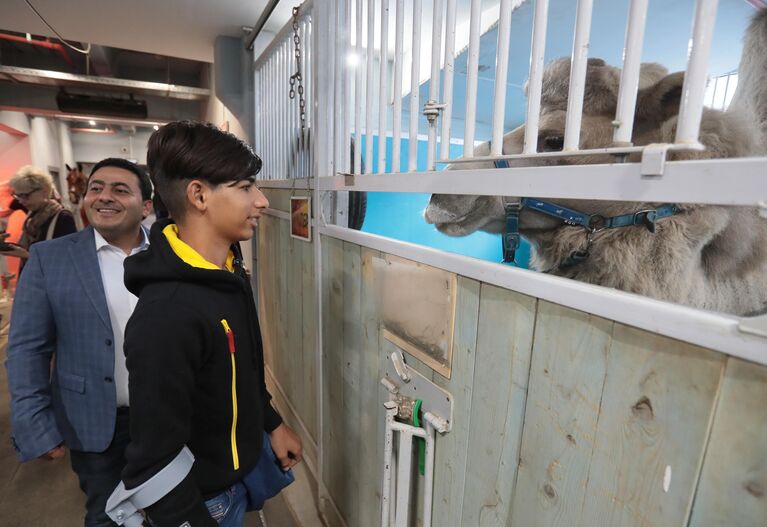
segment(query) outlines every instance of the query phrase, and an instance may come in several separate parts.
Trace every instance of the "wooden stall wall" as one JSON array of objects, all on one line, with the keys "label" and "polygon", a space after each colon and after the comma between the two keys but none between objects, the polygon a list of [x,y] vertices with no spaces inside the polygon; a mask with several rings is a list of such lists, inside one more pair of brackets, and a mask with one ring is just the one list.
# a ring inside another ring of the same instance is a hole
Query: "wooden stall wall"
[{"label": "wooden stall wall", "polygon": [[[453,431],[437,438],[433,526],[551,526],[764,527],[767,517],[767,368],[463,277],[459,276],[452,376],[447,380],[406,353],[406,362],[452,393],[456,401]],[[312,255],[310,245],[291,240],[284,220],[269,218],[262,225],[259,246],[262,311],[270,344],[266,363],[311,433],[317,434],[316,397],[321,398],[323,421],[323,481],[333,502],[328,518],[331,525],[371,527],[379,524],[383,449],[383,403],[387,394],[380,384],[385,358],[395,347],[380,335],[372,261],[380,252],[323,236],[323,384],[318,387],[314,374],[309,270]],[[415,498],[422,496],[422,478],[416,479]],[[423,518],[416,505],[413,519]]]},{"label": "wooden stall wall", "polygon": [[[258,281],[258,300],[268,381],[272,386],[273,395],[281,405],[289,405],[288,421],[302,437],[309,462],[316,466],[317,455],[318,411],[318,389],[316,376],[314,270],[313,244],[290,237],[289,221],[274,216],[263,215],[259,221],[256,265]],[[290,191],[265,190],[271,209],[287,212],[290,206]],[[292,195],[306,195],[306,191],[294,191]]]}]

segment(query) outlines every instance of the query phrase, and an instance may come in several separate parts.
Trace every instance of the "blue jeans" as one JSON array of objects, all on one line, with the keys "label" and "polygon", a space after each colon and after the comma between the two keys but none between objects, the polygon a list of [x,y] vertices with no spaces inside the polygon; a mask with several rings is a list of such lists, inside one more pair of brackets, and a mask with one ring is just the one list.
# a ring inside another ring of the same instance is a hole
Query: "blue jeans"
[{"label": "blue jeans", "polygon": [[205,503],[211,517],[222,527],[242,527],[246,510],[247,502],[247,494],[245,486],[240,481],[217,496],[206,501]]}]

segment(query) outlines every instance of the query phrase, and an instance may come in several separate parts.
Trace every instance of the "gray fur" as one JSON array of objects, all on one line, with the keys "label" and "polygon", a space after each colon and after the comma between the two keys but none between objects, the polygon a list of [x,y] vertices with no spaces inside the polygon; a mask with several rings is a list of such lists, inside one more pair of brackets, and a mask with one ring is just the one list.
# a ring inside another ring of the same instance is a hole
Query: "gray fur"
[{"label": "gray fur", "polygon": [[[523,210],[520,216],[520,232],[533,246],[532,268],[587,282],[701,308],[742,315],[767,309],[767,223],[754,208],[700,205],[686,205],[683,214],[659,221],[655,235],[639,226],[603,231],[595,235],[587,261],[563,271],[557,267],[574,251],[586,248],[586,231],[580,227],[564,226],[560,221],[533,211]],[[737,88],[731,109],[725,113],[704,109],[699,140],[707,147],[704,152],[682,152],[670,154],[670,159],[695,159],[741,157],[767,154],[767,10],[756,14],[747,32]],[[673,142],[683,78],[682,73],[667,74],[662,65],[646,64],[642,67],[633,140],[634,145]],[[465,236],[477,230],[502,232],[504,225],[503,197],[497,196],[434,195],[425,212],[425,219],[450,236]],[[589,59],[580,147],[584,149],[611,146],[620,70],[597,59]],[[547,66],[544,77],[538,151],[546,148],[546,139],[563,135],[569,78],[569,59],[558,59]],[[585,212],[611,216],[657,206],[661,204],[573,200],[553,200],[557,203]],[[612,163],[610,157],[595,155],[513,161],[512,166]],[[505,134],[503,152],[509,154],[522,152],[524,126]],[[492,164],[477,162],[454,168],[491,168]],[[489,155],[489,143],[476,148],[475,155]]]}]

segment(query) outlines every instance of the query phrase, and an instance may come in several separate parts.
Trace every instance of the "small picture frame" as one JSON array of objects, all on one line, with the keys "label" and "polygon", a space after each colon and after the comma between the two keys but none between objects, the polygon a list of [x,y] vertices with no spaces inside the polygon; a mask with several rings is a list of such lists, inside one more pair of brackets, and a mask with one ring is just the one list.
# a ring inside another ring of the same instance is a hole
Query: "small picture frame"
[{"label": "small picture frame", "polygon": [[291,237],[299,239],[307,242],[311,242],[311,205],[309,197],[297,196],[291,196],[290,219]]}]

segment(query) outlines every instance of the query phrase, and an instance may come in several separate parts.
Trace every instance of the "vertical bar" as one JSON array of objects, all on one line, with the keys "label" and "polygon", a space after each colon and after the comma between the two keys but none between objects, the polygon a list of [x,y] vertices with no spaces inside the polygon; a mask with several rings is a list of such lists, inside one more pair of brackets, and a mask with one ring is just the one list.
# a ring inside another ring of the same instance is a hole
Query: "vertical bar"
[{"label": "vertical bar", "polygon": [[428,420],[423,424],[426,432],[425,442],[424,491],[423,503],[424,503],[422,527],[431,527],[433,494],[434,481],[433,477],[434,469],[434,455],[435,437],[436,433],[434,428]]},{"label": "vertical bar", "polygon": [[456,6],[456,0],[447,0],[445,31],[445,46],[443,100],[445,107],[442,114],[442,126],[440,146],[441,150],[440,155],[441,159],[449,159],[450,150],[450,146],[452,122],[454,65],[455,50]]},{"label": "vertical bar", "polygon": [[287,110],[290,101],[289,96],[288,84],[289,78],[288,70],[289,60],[289,52],[286,41],[281,47],[282,64],[281,71],[281,83],[282,104],[280,105],[281,127],[280,141],[282,149],[282,156],[283,169],[281,175],[281,179],[290,179],[290,165],[289,130],[289,115]]},{"label": "vertical bar", "polygon": [[636,103],[641,63],[641,57],[647,14],[648,0],[631,0],[626,32],[621,76],[615,122],[618,124],[613,137],[613,146],[631,146]]},{"label": "vertical bar", "polygon": [[346,0],[337,0],[335,14],[335,45],[334,54],[335,58],[334,69],[334,84],[335,102],[334,106],[335,114],[333,131],[334,173],[338,173],[343,170],[342,156],[341,151],[341,145],[343,134],[342,130],[344,125],[343,114],[344,103],[342,99],[343,95],[343,67],[341,26],[343,18],[342,16],[343,6]]},{"label": "vertical bar", "polygon": [[397,413],[397,406],[393,403],[385,403],[388,405],[394,405],[390,408],[386,407],[384,447],[384,460],[381,510],[381,527],[388,527],[390,515],[390,504],[392,496],[391,490],[392,486],[393,446],[393,432],[392,425],[394,421],[394,417]]},{"label": "vertical bar", "polygon": [[373,162],[373,111],[372,106],[374,85],[373,78],[374,72],[373,68],[374,58],[375,9],[375,0],[368,0],[367,5],[367,52],[366,75],[366,100],[365,98],[366,112],[365,124],[366,138],[365,174],[371,174]]},{"label": "vertical bar", "polygon": [[[441,0],[433,0],[432,42],[431,71],[429,93],[429,102],[433,104],[437,103],[439,98],[440,78],[440,66],[442,35],[442,12],[444,7]],[[427,170],[434,170],[437,150],[437,140],[438,118],[435,116],[429,120],[427,155]]]},{"label": "vertical bar", "polygon": [[492,128],[491,155],[497,156],[502,154],[504,122],[505,120],[505,104],[508,73],[508,69],[512,7],[512,0],[501,0],[499,25],[498,34],[495,87],[494,96],[494,104]]},{"label": "vertical bar", "polygon": [[355,95],[354,99],[355,103],[354,122],[354,154],[353,173],[361,173],[361,147],[362,113],[363,109],[362,100],[362,80],[361,65],[363,29],[363,19],[362,12],[363,0],[356,0],[355,7],[356,32],[355,45]]},{"label": "vertical bar", "polygon": [[379,123],[378,146],[378,168],[377,172],[381,174],[386,172],[386,146],[387,110],[389,93],[388,86],[387,70],[388,66],[388,36],[389,0],[381,0],[381,23],[380,54],[379,91]]},{"label": "vertical bar", "polygon": [[344,172],[351,173],[351,144],[350,139],[352,100],[352,80],[351,69],[349,65],[349,57],[351,50],[351,4],[352,0],[346,0],[344,14],[342,29],[343,41],[343,59],[342,68],[344,83],[343,100],[344,112],[344,120],[342,144],[343,162]]},{"label": "vertical bar", "polygon": [[570,77],[564,143],[564,151],[579,150],[579,142],[587,67],[589,40],[593,4],[593,0],[578,0],[576,24],[571,60]]},{"label": "vertical bar", "polygon": [[464,146],[464,157],[470,158],[473,157],[476,120],[476,107],[478,76],[480,37],[481,7],[481,0],[471,0],[470,23],[470,30],[468,54],[466,98],[465,123]]},{"label": "vertical bar", "polygon": [[716,15],[718,0],[698,0],[696,4],[694,21],[687,68],[684,80],[675,142],[685,144],[697,144],[702,114],[706,83],[708,61]]},{"label": "vertical bar", "polygon": [[404,53],[403,49],[404,31],[404,0],[396,0],[395,44],[394,74],[393,91],[393,107],[392,140],[393,145],[392,156],[392,172],[397,173],[401,171],[400,163],[401,147],[402,103],[402,83],[403,63]]},{"label": "vertical bar", "polygon": [[417,170],[417,153],[418,131],[419,103],[420,50],[422,7],[422,0],[413,0],[413,31],[412,54],[411,82],[410,103],[410,114],[408,164],[408,170],[412,172]]},{"label": "vertical bar", "polygon": [[276,135],[275,111],[276,103],[274,91],[275,78],[274,65],[274,55],[269,57],[267,64],[267,82],[269,94],[269,106],[268,110],[269,120],[269,135],[268,139],[269,149],[269,179],[273,179],[275,171],[275,158],[274,151],[276,147],[274,139]]},{"label": "vertical bar", "polygon": [[396,509],[395,525],[398,527],[407,527],[408,523],[409,509],[408,505],[409,501],[411,475],[412,471],[412,454],[413,434],[409,427],[399,430],[398,440],[399,438],[398,448]]},{"label": "vertical bar", "polygon": [[528,103],[525,129],[523,153],[530,154],[537,152],[537,138],[539,125],[542,82],[548,10],[548,0],[536,0],[530,64],[530,73],[528,87]]}]

